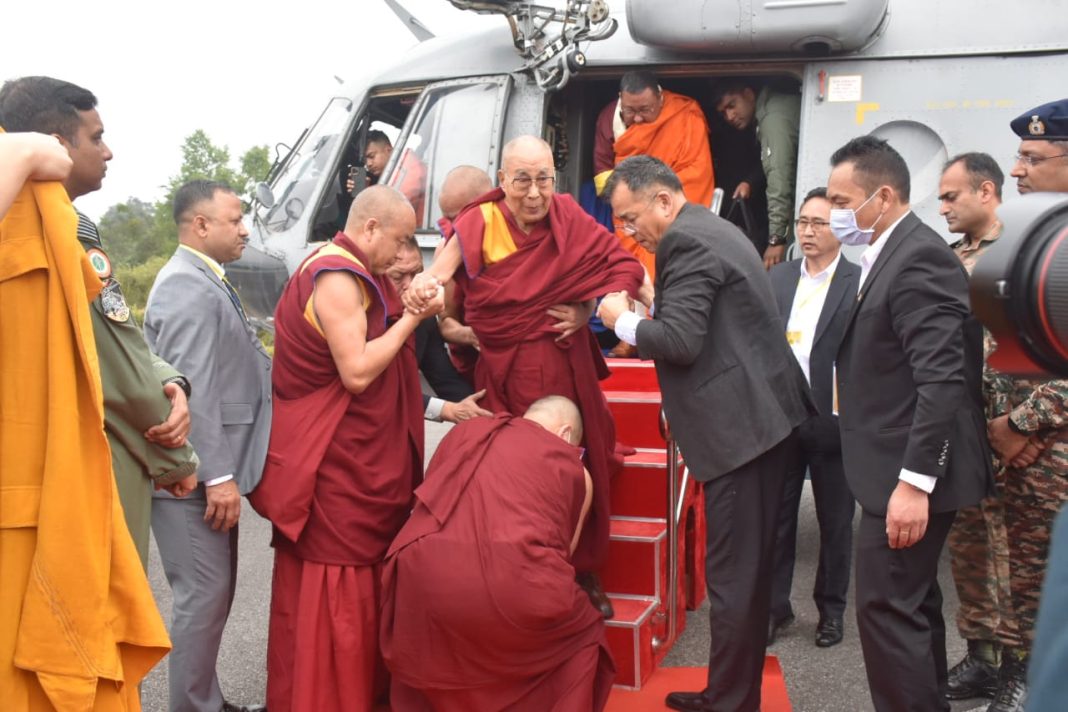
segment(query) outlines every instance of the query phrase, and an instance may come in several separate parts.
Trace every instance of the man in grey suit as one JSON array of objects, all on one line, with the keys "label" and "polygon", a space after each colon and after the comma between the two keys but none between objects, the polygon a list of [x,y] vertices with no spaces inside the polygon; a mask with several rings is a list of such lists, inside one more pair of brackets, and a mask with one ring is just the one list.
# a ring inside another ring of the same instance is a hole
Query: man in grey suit
[{"label": "man in grey suit", "polygon": [[190,440],[201,457],[197,493],[182,501],[161,492],[153,501],[152,525],[174,599],[169,677],[171,712],[227,712],[245,709],[224,701],[214,666],[236,585],[237,537],[241,498],[259,483],[265,459],[270,428],[270,359],[245,315],[239,296],[225,277],[222,265],[240,258],[248,233],[242,222],[241,201],[227,185],[197,179],[182,186],[174,196],[174,215],[179,231],[179,248],[157,276],[146,307],[145,336],[153,350],[185,372],[192,387],[190,406],[193,421]]},{"label": "man in grey suit", "polygon": [[855,502],[847,484],[843,468],[839,427],[833,404],[833,365],[846,321],[855,300],[860,269],[841,255],[840,244],[829,230],[830,205],[824,188],[816,188],[806,195],[795,223],[798,245],[804,257],[773,266],[769,274],[791,349],[806,375],[819,413],[803,423],[799,430],[799,455],[788,471],[776,545],[769,627],[769,645],[779,628],[794,620],[790,597],[795,558],[798,511],[806,470],[810,472],[820,535],[819,559],[813,597],[820,615],[814,643],[821,648],[835,645],[843,639],[843,618],[849,589],[852,528]]},{"label": "man in grey suit", "polygon": [[706,565],[712,635],[707,688],[700,692],[672,692],[665,701],[673,709],[700,712],[754,712],[758,710],[768,622],[773,550],[786,470],[797,444],[797,427],[815,412],[802,372],[787,343],[768,277],[750,242],[735,226],[697,205],[687,203],[679,179],[663,162],[641,155],[619,163],[604,190],[626,232],[657,258],[653,319],[641,319],[629,309],[629,296],[621,292],[605,296],[598,314],[623,341],[636,345],[640,357],[654,359],[662,393],[664,409],[689,470],[704,486],[707,527]]}]

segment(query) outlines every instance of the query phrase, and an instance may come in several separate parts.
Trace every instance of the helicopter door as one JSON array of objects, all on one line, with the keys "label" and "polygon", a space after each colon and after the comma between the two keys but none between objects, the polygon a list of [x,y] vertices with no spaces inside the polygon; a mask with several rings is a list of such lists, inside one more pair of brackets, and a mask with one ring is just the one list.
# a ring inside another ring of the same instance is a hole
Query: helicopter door
[{"label": "helicopter door", "polygon": [[384,171],[385,183],[400,190],[408,197],[416,211],[417,229],[422,247],[432,247],[437,241],[437,220],[441,217],[437,193],[447,172],[460,165],[471,165],[485,170],[493,177],[498,166],[506,104],[511,81],[507,75],[445,81],[427,86],[407,119]]}]

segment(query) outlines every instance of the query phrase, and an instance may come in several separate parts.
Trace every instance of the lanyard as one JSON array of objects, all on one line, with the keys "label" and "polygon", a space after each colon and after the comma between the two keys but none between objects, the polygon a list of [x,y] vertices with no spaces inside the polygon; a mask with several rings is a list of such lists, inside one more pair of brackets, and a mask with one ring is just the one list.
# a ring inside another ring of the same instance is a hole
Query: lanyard
[{"label": "lanyard", "polygon": [[[795,304],[794,309],[799,310],[803,309],[808,303],[822,292],[827,289],[834,276],[834,272],[831,272],[823,282],[809,293],[801,302]],[[803,277],[799,277],[798,286],[802,283]]]}]

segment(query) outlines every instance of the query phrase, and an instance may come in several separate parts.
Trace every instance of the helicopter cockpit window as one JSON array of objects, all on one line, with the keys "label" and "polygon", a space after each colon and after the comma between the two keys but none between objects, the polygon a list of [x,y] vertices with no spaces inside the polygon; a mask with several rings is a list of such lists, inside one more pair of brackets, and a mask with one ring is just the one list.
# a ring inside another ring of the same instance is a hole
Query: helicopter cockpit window
[{"label": "helicopter cockpit window", "polygon": [[396,187],[408,197],[416,211],[417,225],[420,230],[433,232],[440,215],[436,192],[451,169],[464,164],[474,165],[490,172],[495,168],[494,152],[499,134],[498,110],[502,95],[500,83],[492,82],[442,86],[428,89],[410,130],[402,139],[403,145],[395,146],[388,173],[387,184]]},{"label": "helicopter cockpit window", "polygon": [[348,123],[352,105],[351,100],[341,97],[335,97],[330,102],[317,121],[293,150],[272,183],[276,196],[275,204],[269,209],[259,208],[266,213],[260,217],[268,232],[282,232],[293,226],[305,212],[323,173],[330,169],[339,138]]}]

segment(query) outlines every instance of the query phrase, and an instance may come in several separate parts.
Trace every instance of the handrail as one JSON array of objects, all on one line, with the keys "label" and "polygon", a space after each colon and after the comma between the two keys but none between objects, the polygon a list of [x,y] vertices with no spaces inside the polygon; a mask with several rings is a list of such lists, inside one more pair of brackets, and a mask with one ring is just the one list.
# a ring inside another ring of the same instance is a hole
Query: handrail
[{"label": "handrail", "polygon": [[661,407],[659,418],[659,426],[661,435],[666,442],[667,461],[667,506],[665,516],[667,532],[668,560],[668,587],[667,595],[668,629],[663,639],[654,638],[653,645],[655,649],[674,640],[677,628],[679,518],[681,514],[681,494],[678,484],[678,450],[665,413]]}]

